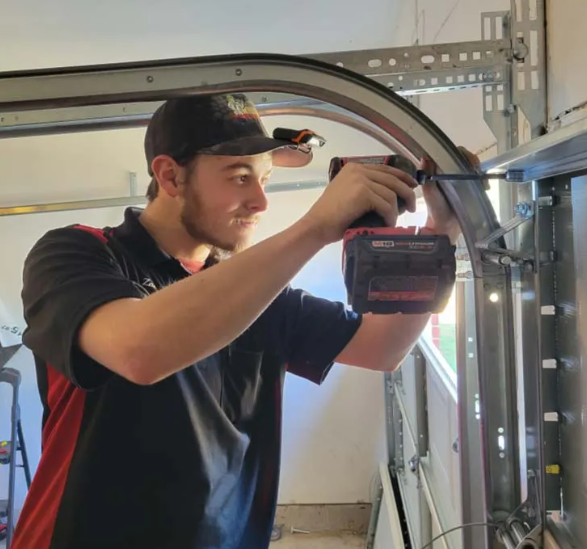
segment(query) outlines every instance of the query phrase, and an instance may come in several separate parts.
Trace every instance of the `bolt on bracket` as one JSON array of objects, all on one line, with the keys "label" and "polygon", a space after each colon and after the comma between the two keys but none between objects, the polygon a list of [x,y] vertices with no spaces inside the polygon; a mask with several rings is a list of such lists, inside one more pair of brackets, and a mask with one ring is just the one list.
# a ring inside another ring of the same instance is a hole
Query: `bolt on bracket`
[{"label": "bolt on bracket", "polygon": [[514,250],[493,246],[491,246],[494,242],[517,228],[534,217],[534,205],[525,201],[515,206],[516,215],[511,219],[485,238],[476,243],[476,248],[483,250],[482,256],[484,261],[503,266],[508,266],[515,264],[524,268],[528,268],[532,269],[534,264],[534,258],[533,254],[523,254]]}]

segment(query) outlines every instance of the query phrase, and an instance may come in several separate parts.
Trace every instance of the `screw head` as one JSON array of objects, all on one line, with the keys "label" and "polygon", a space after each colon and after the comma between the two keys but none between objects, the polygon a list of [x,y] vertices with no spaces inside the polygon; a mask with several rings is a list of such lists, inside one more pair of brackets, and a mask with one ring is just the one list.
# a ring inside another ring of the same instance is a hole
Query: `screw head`
[{"label": "screw head", "polygon": [[515,212],[518,214],[522,215],[526,215],[530,213],[530,209],[528,204],[526,203],[520,203],[515,205]]}]

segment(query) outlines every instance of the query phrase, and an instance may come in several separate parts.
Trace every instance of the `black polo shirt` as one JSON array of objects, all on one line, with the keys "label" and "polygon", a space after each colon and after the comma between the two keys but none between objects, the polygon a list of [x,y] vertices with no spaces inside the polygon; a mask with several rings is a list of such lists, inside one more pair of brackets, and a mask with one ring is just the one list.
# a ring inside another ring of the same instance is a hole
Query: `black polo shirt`
[{"label": "black polo shirt", "polygon": [[249,329],[224,350],[152,386],[137,386],[103,367],[81,352],[75,341],[81,323],[98,306],[117,298],[142,298],[193,273],[184,264],[162,252],[138,220],[140,209],[127,209],[124,222],[113,230],[71,226],[50,231],[35,244],[25,262],[23,300],[27,327],[22,340],[34,352],[40,393],[44,409],[41,459],[16,529],[12,549],[255,549],[268,547],[277,500],[281,441],[282,389],[286,371],[321,384],[336,357],[357,331],[361,319],[340,304],[317,298],[288,286]]}]

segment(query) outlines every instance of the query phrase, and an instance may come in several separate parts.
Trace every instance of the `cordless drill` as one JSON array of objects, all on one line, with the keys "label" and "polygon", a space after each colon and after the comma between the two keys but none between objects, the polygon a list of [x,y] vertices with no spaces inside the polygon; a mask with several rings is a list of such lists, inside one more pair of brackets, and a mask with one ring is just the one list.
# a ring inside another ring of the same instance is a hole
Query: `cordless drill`
[{"label": "cordless drill", "polygon": [[[416,227],[389,227],[377,213],[369,212],[351,225],[343,236],[343,251],[342,266],[348,303],[356,313],[392,314],[399,313],[408,314],[437,313],[442,311],[450,298],[456,277],[456,264],[455,249],[447,235],[425,235]],[[353,162],[368,164],[385,164],[411,174],[420,183],[425,182],[421,172],[405,157],[397,155],[385,156],[337,157],[330,159],[329,180],[333,179],[346,164]],[[405,201],[398,196],[398,210],[401,215],[406,209]]]}]

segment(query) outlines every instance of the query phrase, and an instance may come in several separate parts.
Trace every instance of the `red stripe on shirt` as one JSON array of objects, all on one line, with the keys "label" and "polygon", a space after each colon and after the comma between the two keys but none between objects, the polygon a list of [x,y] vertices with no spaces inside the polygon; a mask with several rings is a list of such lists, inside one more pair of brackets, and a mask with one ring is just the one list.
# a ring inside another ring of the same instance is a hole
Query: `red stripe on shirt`
[{"label": "red stripe on shirt", "polygon": [[14,532],[14,536],[10,549],[49,549],[59,508],[66,484],[80,429],[85,403],[85,393],[76,387],[55,369],[47,363],[48,392],[47,401],[50,413],[42,432],[43,446],[43,453]]},{"label": "red stripe on shirt", "polygon": [[88,226],[77,224],[79,225],[74,225],[74,228],[78,229],[83,230],[92,234],[98,238],[103,242],[106,243],[107,239],[105,235],[103,230]]}]

